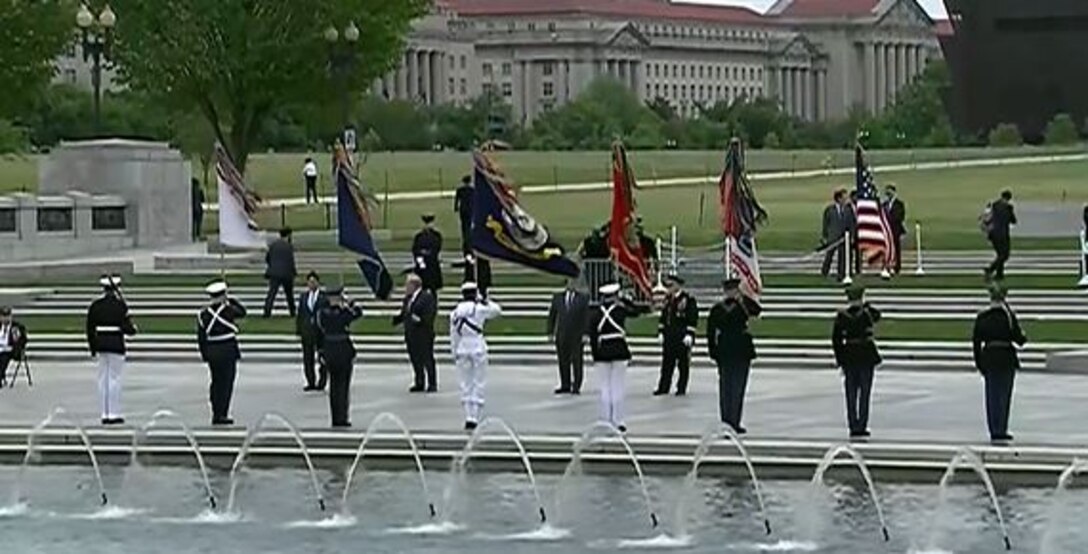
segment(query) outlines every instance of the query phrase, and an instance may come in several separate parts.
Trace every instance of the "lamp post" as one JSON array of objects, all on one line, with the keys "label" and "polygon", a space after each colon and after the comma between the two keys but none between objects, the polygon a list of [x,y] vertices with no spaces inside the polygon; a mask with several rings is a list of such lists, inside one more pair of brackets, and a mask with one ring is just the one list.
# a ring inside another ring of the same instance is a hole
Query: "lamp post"
[{"label": "lamp post", "polygon": [[342,140],[345,146],[350,151],[355,149],[354,130],[350,122],[349,105],[349,82],[357,63],[356,44],[360,37],[360,31],[354,22],[350,22],[342,31],[331,25],[324,32],[324,37],[329,46],[328,65],[330,76],[340,89],[341,121],[343,128]]},{"label": "lamp post", "polygon": [[76,16],[76,23],[81,33],[81,43],[84,62],[92,61],[91,76],[93,95],[94,128],[96,132],[101,132],[101,76],[104,62],[108,63],[110,59],[113,36],[113,30],[117,21],[117,16],[107,4],[96,18],[86,4],[82,4]]}]

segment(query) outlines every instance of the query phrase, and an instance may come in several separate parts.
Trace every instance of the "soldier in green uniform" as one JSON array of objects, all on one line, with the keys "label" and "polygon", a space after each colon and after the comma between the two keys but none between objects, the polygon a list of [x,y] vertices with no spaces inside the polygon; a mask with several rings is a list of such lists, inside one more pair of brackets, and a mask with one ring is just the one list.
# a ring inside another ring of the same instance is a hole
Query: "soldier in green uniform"
[{"label": "soldier in green uniform", "polygon": [[973,331],[973,354],[975,365],[984,377],[987,419],[991,440],[997,444],[1013,440],[1008,431],[1008,422],[1016,370],[1021,367],[1016,347],[1024,345],[1027,341],[1016,316],[1006,302],[1007,291],[1003,285],[995,283],[989,288],[990,306],[977,315]]},{"label": "soldier in green uniform", "polygon": [[847,289],[848,306],[836,314],[832,334],[832,345],[836,363],[843,370],[848,425],[851,438],[866,438],[870,436],[868,428],[870,401],[875,369],[882,361],[874,338],[874,327],[880,321],[881,313],[864,300],[865,288],[856,284]]},{"label": "soldier in green uniform", "polygon": [[729,279],[722,282],[725,298],[713,306],[708,316],[707,331],[708,355],[717,364],[720,419],[731,427],[739,435],[747,432],[741,424],[743,405],[752,361],[757,357],[754,342],[748,328],[748,319],[759,314],[761,310],[758,304],[746,302],[740,293],[738,279]]}]

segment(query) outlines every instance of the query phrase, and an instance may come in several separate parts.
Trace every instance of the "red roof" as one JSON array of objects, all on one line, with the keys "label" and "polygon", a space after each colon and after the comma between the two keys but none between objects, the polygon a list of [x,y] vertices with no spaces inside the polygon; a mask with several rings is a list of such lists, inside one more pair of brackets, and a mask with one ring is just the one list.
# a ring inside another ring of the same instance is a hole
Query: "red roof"
[{"label": "red roof", "polygon": [[468,16],[533,16],[577,14],[652,19],[677,19],[735,23],[767,24],[768,20],[758,12],[744,7],[692,4],[662,0],[446,0],[456,13]]},{"label": "red roof", "polygon": [[953,36],[955,33],[954,28],[950,20],[946,19],[942,19],[940,20],[936,20],[934,26],[935,32],[938,37],[942,37]]},{"label": "red roof", "polygon": [[857,17],[872,16],[880,0],[793,0],[777,14],[784,17],[803,18]]}]

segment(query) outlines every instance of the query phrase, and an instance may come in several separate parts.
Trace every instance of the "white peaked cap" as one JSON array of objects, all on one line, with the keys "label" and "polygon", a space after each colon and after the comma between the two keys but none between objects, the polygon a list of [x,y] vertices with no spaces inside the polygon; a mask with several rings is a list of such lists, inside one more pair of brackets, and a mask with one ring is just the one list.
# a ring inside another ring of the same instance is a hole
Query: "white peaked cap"
[{"label": "white peaked cap", "polygon": [[611,295],[616,294],[620,291],[621,287],[618,283],[609,283],[611,284],[606,284],[600,287],[599,290],[600,293],[606,295]]},{"label": "white peaked cap", "polygon": [[461,291],[465,291],[476,290],[478,289],[476,282],[468,281],[461,285]]},{"label": "white peaked cap", "polygon": [[227,283],[224,281],[216,281],[209,284],[205,289],[206,293],[212,296],[220,295],[226,293],[228,289]]},{"label": "white peaked cap", "polygon": [[99,281],[100,285],[104,287],[117,286],[121,285],[121,280],[120,276],[114,275],[103,275]]}]

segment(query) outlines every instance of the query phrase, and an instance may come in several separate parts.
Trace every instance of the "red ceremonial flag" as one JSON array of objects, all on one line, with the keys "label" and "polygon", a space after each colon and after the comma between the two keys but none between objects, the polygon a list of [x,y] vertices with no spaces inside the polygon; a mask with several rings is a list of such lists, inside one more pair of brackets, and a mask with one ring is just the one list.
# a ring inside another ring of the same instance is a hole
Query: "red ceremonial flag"
[{"label": "red ceremonial flag", "polygon": [[608,241],[612,257],[619,268],[630,276],[635,286],[648,297],[652,294],[652,285],[646,255],[642,250],[636,231],[637,218],[634,191],[637,185],[627,159],[625,148],[617,141],[613,146],[612,164],[613,170],[613,202]]}]

